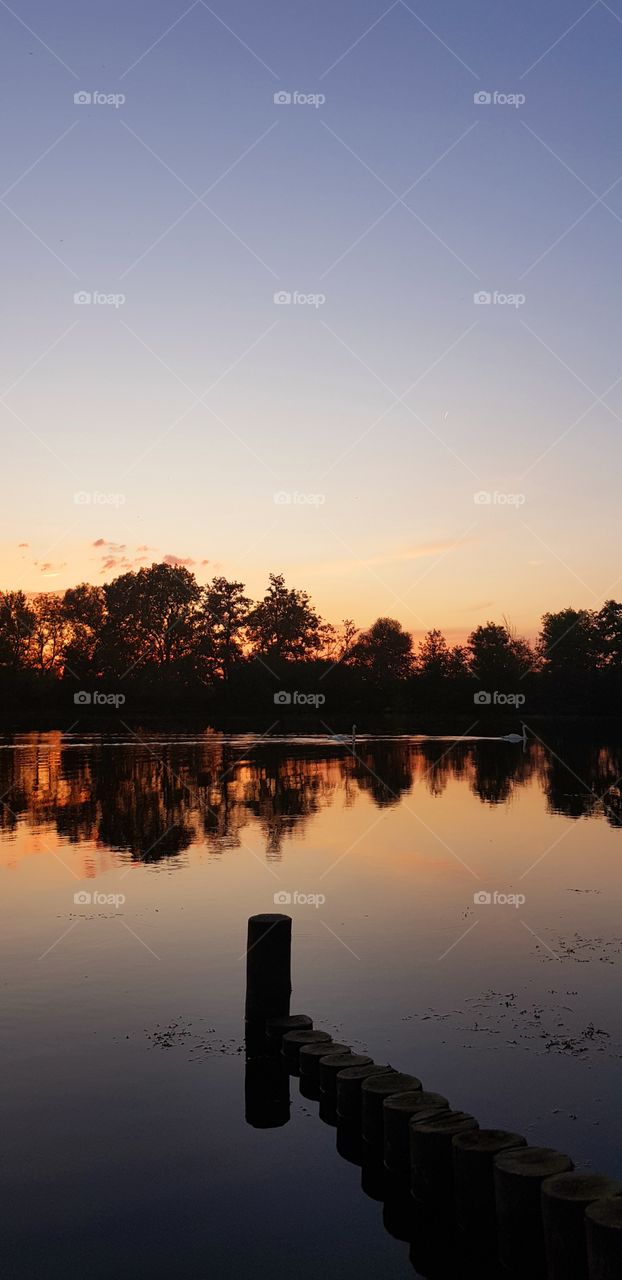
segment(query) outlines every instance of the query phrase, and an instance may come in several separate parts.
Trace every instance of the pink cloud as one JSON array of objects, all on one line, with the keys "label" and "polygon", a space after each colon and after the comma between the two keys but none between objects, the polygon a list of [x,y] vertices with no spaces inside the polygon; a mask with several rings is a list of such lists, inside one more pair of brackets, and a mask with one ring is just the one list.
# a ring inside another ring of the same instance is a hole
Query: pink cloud
[{"label": "pink cloud", "polygon": [[189,557],[184,558],[168,553],[162,558],[162,563],[163,563],[171,567],[188,567],[193,565],[197,562]]}]

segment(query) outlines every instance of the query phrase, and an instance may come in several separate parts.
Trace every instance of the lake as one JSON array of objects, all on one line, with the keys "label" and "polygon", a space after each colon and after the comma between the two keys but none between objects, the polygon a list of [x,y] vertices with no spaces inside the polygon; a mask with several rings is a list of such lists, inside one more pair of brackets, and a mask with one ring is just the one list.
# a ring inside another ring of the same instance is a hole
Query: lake
[{"label": "lake", "polygon": [[622,1176],[622,1121],[618,1104],[622,1041],[621,969],[622,746],[577,726],[531,737],[526,748],[501,741],[362,737],[355,749],[323,738],[256,741],[252,736],[121,732],[115,736],[37,733],[0,738],[0,911],[3,1069],[0,1246],[2,1276],[43,1280],[81,1276],[274,1277],[413,1277],[408,1246],[384,1230],[382,1206],[361,1189],[361,1170],[338,1155],[334,1133],[292,1078],[290,1122],[276,1129],[254,1127],[245,1120],[244,994],[246,922],[251,913],[281,910],[293,915],[293,1007],[338,1038],[420,1078],[487,1126],[510,1128],[571,1155],[578,1166]]}]

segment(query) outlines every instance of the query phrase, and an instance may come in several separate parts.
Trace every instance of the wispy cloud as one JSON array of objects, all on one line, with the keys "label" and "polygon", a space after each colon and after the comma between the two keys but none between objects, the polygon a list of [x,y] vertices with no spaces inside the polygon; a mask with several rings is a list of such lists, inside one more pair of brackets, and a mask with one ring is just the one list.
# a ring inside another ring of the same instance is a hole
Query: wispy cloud
[{"label": "wispy cloud", "polygon": [[469,537],[457,540],[449,539],[413,546],[403,549],[394,549],[378,553],[370,557],[352,558],[327,562],[320,562],[306,566],[309,571],[320,571],[324,573],[335,573],[350,572],[357,567],[366,568],[371,568],[409,562],[439,555],[472,541]]}]

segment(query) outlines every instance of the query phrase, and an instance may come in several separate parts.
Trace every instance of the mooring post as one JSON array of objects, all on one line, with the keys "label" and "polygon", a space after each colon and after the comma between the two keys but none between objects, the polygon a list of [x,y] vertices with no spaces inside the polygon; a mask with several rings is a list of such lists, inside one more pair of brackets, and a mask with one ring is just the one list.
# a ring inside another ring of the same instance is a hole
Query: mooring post
[{"label": "mooring post", "polygon": [[510,1274],[535,1280],[546,1274],[544,1237],[541,1207],[541,1188],[545,1179],[573,1169],[573,1163],[568,1156],[549,1148],[527,1146],[501,1153],[494,1158],[494,1176],[499,1257],[502,1264]]},{"label": "mooring post", "polygon": [[373,1061],[369,1055],[355,1054],[349,1051],[335,1052],[329,1046],[326,1056],[319,1060],[319,1079],[320,1091],[330,1097],[336,1103],[337,1082],[339,1073],[347,1067],[363,1067],[373,1065]]},{"label": "mooring post", "polygon": [[408,1176],[410,1171],[410,1148],[409,1127],[411,1119],[425,1120],[449,1111],[449,1101],[441,1094],[420,1090],[409,1090],[402,1093],[393,1094],[383,1100],[384,1151],[384,1165],[391,1174]]},{"label": "mooring post", "polygon": [[512,1132],[495,1129],[476,1129],[456,1135],[452,1141],[455,1202],[457,1225],[470,1245],[476,1245],[478,1254],[492,1255],[496,1252],[497,1242],[494,1182],[494,1159],[500,1152],[527,1146],[527,1140],[522,1136]]},{"label": "mooring post", "polygon": [[577,1172],[566,1172],[557,1176],[549,1178],[542,1183],[542,1211],[548,1272],[548,1280],[588,1280],[588,1267],[585,1213],[589,1205],[603,1198],[622,1194],[622,1183],[603,1175]]},{"label": "mooring post", "polygon": [[414,1198],[426,1201],[431,1196],[442,1200],[444,1214],[449,1218],[453,1217],[454,1196],[452,1139],[458,1134],[479,1129],[479,1123],[471,1114],[456,1110],[446,1110],[424,1120],[415,1115],[409,1120],[411,1189]]},{"label": "mooring post", "polygon": [[385,1098],[397,1093],[422,1090],[422,1082],[417,1077],[396,1071],[369,1076],[361,1082],[361,1112],[362,1136],[365,1143],[383,1158],[384,1134],[384,1120],[383,1105]]},{"label": "mooring post", "polygon": [[329,1052],[332,1039],[331,1034],[315,1029],[302,1029],[286,1032],[281,1042],[281,1055],[291,1069],[291,1074],[299,1074],[300,1060],[300,1052],[302,1048],[312,1044],[321,1044],[324,1048],[324,1052]]},{"label": "mooring post", "polygon": [[292,918],[282,914],[258,914],[250,917],[248,922],[247,955],[246,1020],[252,1024],[274,1017],[289,1015],[291,991],[291,942]]},{"label": "mooring post", "polygon": [[268,1018],[265,1023],[265,1032],[270,1048],[276,1050],[282,1049],[282,1043],[285,1035],[294,1030],[313,1030],[313,1020],[309,1015],[301,1014],[285,1015]]},{"label": "mooring post", "polygon": [[337,1115],[340,1122],[346,1122],[358,1131],[359,1140],[361,1136],[361,1090],[363,1081],[370,1076],[387,1073],[393,1070],[389,1065],[378,1065],[374,1063],[362,1066],[349,1066],[339,1071],[337,1078],[336,1091],[336,1103]]},{"label": "mooring post", "polygon": [[617,1195],[596,1201],[587,1208],[585,1217],[587,1242],[589,1280],[618,1280],[622,1272],[622,1196]]}]

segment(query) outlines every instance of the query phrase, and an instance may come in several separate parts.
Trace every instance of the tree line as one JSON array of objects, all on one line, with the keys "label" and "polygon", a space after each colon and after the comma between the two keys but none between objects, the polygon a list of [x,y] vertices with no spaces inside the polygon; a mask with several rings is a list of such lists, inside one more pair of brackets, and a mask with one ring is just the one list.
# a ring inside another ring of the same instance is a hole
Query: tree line
[{"label": "tree line", "polygon": [[362,631],[350,618],[335,627],[320,616],[307,592],[287,585],[282,574],[270,574],[264,597],[253,602],[243,583],[218,576],[202,588],[187,567],[158,563],[124,574],[101,586],[84,583],[60,593],[42,593],[29,597],[22,591],[0,592],[0,687],[6,699],[20,690],[26,695],[111,681],[143,698],[178,697],[184,707],[202,702],[229,706],[260,706],[279,689],[323,690],[324,701],[381,710],[422,706],[466,706],[480,691],[490,695],[490,706],[503,706],[508,693],[521,696],[508,704],[536,709],[613,711],[622,688],[622,604],[610,599],[598,610],[568,608],[544,614],[536,642],[530,643],[505,620],[477,625],[464,644],[450,645],[440,629],[431,629],[417,645],[398,620],[384,616]]}]

